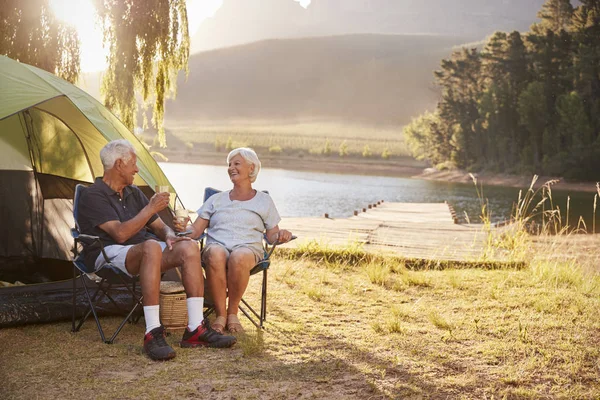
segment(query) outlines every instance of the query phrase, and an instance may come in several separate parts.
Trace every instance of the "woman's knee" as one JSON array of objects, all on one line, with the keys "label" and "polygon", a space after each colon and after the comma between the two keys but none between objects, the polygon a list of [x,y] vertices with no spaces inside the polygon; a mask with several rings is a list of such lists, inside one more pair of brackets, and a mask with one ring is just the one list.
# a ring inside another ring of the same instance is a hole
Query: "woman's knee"
[{"label": "woman's knee", "polygon": [[202,255],[202,259],[206,269],[215,269],[220,270],[224,268],[227,263],[228,255],[227,251],[223,248],[219,246],[210,246],[204,251]]},{"label": "woman's knee", "polygon": [[239,248],[232,251],[228,261],[228,268],[241,268],[248,269],[256,264],[256,256],[252,250],[245,248]]}]

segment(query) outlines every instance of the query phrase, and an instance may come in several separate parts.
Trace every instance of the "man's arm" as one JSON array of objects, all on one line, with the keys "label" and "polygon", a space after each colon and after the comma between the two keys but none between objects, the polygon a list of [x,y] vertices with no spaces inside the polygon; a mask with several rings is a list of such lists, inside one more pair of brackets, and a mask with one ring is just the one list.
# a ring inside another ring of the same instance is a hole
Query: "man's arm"
[{"label": "man's arm", "polygon": [[[127,221],[123,222],[116,220],[106,222],[97,226],[101,229],[108,233],[116,242],[120,244],[124,243],[137,233],[143,228],[153,215],[159,212],[168,206],[170,197],[168,193],[157,193],[152,197],[147,205],[133,218]],[[159,218],[150,225],[152,227],[155,222],[159,221],[164,225]]]},{"label": "man's arm", "polygon": [[159,217],[154,221],[150,224],[150,228],[157,237],[162,240],[166,242],[168,238],[176,238],[174,231]]},{"label": "man's arm", "polygon": [[153,221],[150,225],[151,230],[154,232],[157,237],[165,242],[170,250],[172,250],[172,246],[175,242],[191,240],[191,238],[187,237],[177,237],[172,229],[162,221],[160,217]]}]

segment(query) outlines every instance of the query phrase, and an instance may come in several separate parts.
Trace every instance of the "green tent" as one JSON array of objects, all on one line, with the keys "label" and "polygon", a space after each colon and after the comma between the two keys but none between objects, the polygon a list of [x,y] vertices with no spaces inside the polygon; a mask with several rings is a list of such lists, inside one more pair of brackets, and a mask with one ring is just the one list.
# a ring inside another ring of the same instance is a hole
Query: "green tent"
[{"label": "green tent", "polygon": [[[72,201],[75,184],[90,183],[104,172],[98,153],[109,140],[125,138],[135,146],[138,156],[139,173],[135,182],[149,197],[155,185],[169,185],[167,178],[142,143],[116,117],[94,98],[73,85],[45,71],[0,55],[0,219],[4,227],[0,236],[0,281],[12,283],[17,280],[29,284],[61,280],[71,276],[71,255],[72,241],[69,230],[73,226]],[[10,317],[0,309],[0,326]],[[0,297],[6,288],[0,288]]]}]

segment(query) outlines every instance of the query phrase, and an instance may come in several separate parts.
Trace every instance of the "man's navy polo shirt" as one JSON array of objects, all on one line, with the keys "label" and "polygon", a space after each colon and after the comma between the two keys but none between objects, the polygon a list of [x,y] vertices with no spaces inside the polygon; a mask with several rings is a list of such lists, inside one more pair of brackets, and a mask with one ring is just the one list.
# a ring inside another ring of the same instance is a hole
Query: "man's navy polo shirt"
[{"label": "man's navy polo shirt", "polygon": [[[103,181],[99,176],[93,184],[83,190],[79,198],[78,211],[78,221],[81,233],[92,235],[100,237],[104,246],[119,244],[106,232],[97,226],[110,221],[117,221],[124,222],[133,218],[150,202],[138,187],[134,185],[126,186],[123,190],[123,198]],[[155,237],[148,231],[148,226],[157,219],[159,215],[155,214],[149,219],[144,228],[121,245],[131,245],[138,244]],[[90,246],[84,250],[84,261],[90,270],[94,270],[95,262],[101,251],[100,246]]]}]

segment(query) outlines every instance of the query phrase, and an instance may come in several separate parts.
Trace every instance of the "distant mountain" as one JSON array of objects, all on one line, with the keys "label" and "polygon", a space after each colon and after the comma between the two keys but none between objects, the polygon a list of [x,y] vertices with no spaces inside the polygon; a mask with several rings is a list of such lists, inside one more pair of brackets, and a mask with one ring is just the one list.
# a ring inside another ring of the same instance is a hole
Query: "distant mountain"
[{"label": "distant mountain", "polygon": [[166,109],[166,119],[207,120],[250,120],[297,119],[330,120],[376,124],[403,124],[424,111],[435,107],[438,94],[433,82],[433,71],[439,67],[441,59],[450,55],[453,46],[462,42],[459,38],[428,35],[344,35],[329,37],[270,40],[194,54],[189,61],[190,74],[186,82],[180,76],[177,98],[168,102]]},{"label": "distant mountain", "polygon": [[306,10],[293,0],[224,0],[223,6],[216,12],[215,16],[204,21],[191,41],[193,52],[253,42],[266,39],[370,33],[383,34],[429,34],[458,36],[472,40],[480,40],[497,30],[509,31],[516,30],[526,31],[537,19],[536,15],[545,0],[326,0],[313,0]]}]

